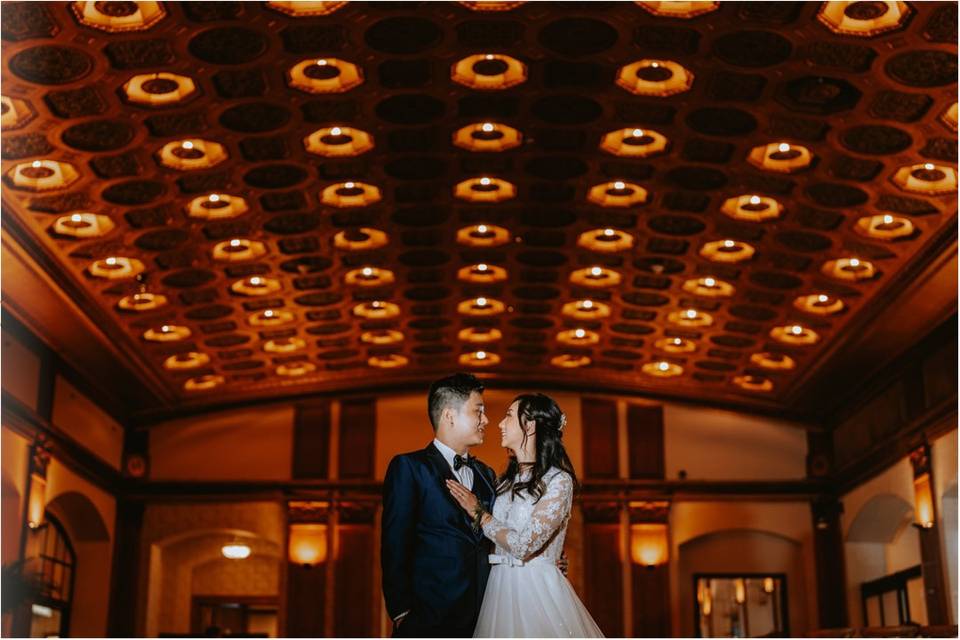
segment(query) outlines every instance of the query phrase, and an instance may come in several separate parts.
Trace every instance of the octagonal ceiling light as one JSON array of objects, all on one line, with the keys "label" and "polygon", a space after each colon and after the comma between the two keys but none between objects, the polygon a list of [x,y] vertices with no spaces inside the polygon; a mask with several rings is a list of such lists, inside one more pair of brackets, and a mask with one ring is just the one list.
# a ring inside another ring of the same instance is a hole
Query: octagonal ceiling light
[{"label": "octagonal ceiling light", "polygon": [[793,324],[774,327],[769,332],[770,337],[778,341],[786,344],[802,346],[815,344],[819,341],[820,337],[818,333],[812,329],[799,324]]},{"label": "octagonal ceiling light", "polygon": [[270,353],[291,353],[302,350],[306,347],[306,341],[301,338],[293,336],[287,337],[278,337],[267,340],[262,346],[263,350]]},{"label": "octagonal ceiling light", "polygon": [[904,25],[911,11],[908,3],[900,1],[876,1],[872,2],[854,1],[829,1],[823,3],[816,16],[818,20],[834,33],[860,37],[871,37],[897,29]]},{"label": "octagonal ceiling light", "polygon": [[458,339],[465,342],[476,343],[487,343],[494,342],[501,339],[503,335],[499,328],[488,326],[475,326],[464,328],[458,332]]},{"label": "octagonal ceiling light", "polygon": [[160,164],[169,168],[182,171],[202,170],[218,165],[227,159],[228,155],[224,146],[219,143],[207,140],[194,138],[177,141],[173,141],[166,144],[161,148],[157,155]]},{"label": "octagonal ceiling light", "polygon": [[0,128],[6,131],[19,129],[35,117],[36,113],[27,102],[21,99],[5,96],[0,96]]},{"label": "octagonal ceiling light", "polygon": [[780,173],[793,173],[801,171],[809,167],[813,160],[813,155],[807,147],[800,145],[793,145],[787,142],[774,142],[752,148],[747,159],[752,165],[762,170]]},{"label": "octagonal ceiling light", "polygon": [[287,73],[287,81],[291,88],[307,93],[315,94],[334,93],[342,93],[350,90],[362,84],[364,80],[362,70],[354,64],[337,58],[310,58],[299,62],[289,69]]},{"label": "octagonal ceiling light", "polygon": [[593,266],[576,270],[571,273],[569,278],[571,283],[594,288],[604,288],[618,286],[623,278],[620,273],[609,268],[598,266]]},{"label": "octagonal ceiling light", "polygon": [[193,79],[187,76],[166,72],[158,72],[135,75],[123,85],[121,91],[126,100],[135,104],[152,107],[172,105],[183,102],[197,93],[197,87]]},{"label": "octagonal ceiling light", "polygon": [[220,261],[233,262],[244,261],[259,258],[266,254],[266,248],[263,242],[240,238],[233,238],[229,240],[220,242],[215,245],[212,251],[212,257],[216,260]]},{"label": "octagonal ceiling light", "polygon": [[363,332],[360,337],[361,342],[369,344],[383,345],[395,344],[404,341],[404,334],[398,330],[392,329],[376,329]]},{"label": "octagonal ceiling light", "polygon": [[164,368],[171,370],[187,370],[197,368],[205,365],[209,363],[210,359],[208,355],[204,353],[193,351],[184,352],[172,355],[166,358],[163,364]]},{"label": "octagonal ceiling light", "polygon": [[387,269],[369,266],[349,270],[344,276],[344,283],[349,286],[372,287],[388,285],[393,283],[395,279],[394,273]]},{"label": "octagonal ceiling light", "polygon": [[388,237],[386,233],[380,230],[366,227],[360,227],[358,228],[348,229],[337,232],[334,237],[334,247],[339,250],[350,251],[358,251],[378,249],[388,244]]},{"label": "octagonal ceiling light", "polygon": [[846,257],[826,261],[820,269],[823,274],[838,280],[851,281],[867,280],[876,276],[876,268],[871,262],[855,257]]},{"label": "octagonal ceiling light", "polygon": [[87,269],[91,276],[108,279],[123,279],[132,278],[140,274],[145,270],[145,266],[143,262],[136,258],[120,256],[111,256],[106,258],[94,261]]},{"label": "octagonal ceiling light", "polygon": [[479,263],[460,268],[457,273],[457,277],[461,281],[479,284],[490,284],[503,281],[507,279],[507,272],[504,268],[486,263]]},{"label": "octagonal ceiling light", "polygon": [[224,384],[224,377],[220,375],[209,374],[193,377],[186,380],[184,384],[184,389],[188,391],[199,391],[212,389]]},{"label": "octagonal ceiling light", "polygon": [[289,323],[294,321],[295,317],[293,313],[284,309],[266,309],[249,315],[246,321],[252,326],[275,326]]},{"label": "octagonal ceiling light", "polygon": [[689,279],[684,282],[682,287],[684,291],[696,295],[706,297],[730,297],[735,293],[735,289],[733,285],[725,281],[709,276],[699,278]]},{"label": "octagonal ceiling light", "polygon": [[265,5],[274,10],[295,17],[320,16],[330,15],[347,4],[346,1],[293,0],[292,0],[287,1],[268,1]]},{"label": "octagonal ceiling light", "polygon": [[352,312],[354,315],[365,319],[378,320],[393,318],[400,314],[400,307],[396,304],[391,302],[379,300],[375,300],[358,304],[353,307]]},{"label": "octagonal ceiling light", "polygon": [[716,1],[704,1],[700,0],[686,1],[666,1],[638,1],[634,3],[655,16],[671,18],[690,19],[714,11],[719,8],[720,3]]},{"label": "octagonal ceiling light", "polygon": [[572,346],[587,346],[597,344],[600,340],[600,336],[597,332],[583,328],[576,328],[558,332],[556,339],[560,343]]},{"label": "octagonal ceiling light", "polygon": [[371,356],[368,360],[369,367],[386,369],[397,368],[405,366],[409,363],[408,357],[398,354],[382,354]]},{"label": "octagonal ceiling light", "polygon": [[318,129],[302,140],[307,152],[324,157],[352,157],[360,155],[374,148],[373,137],[365,131],[351,127],[343,126],[332,126]]},{"label": "octagonal ceiling light", "polygon": [[604,253],[615,253],[632,249],[634,245],[634,237],[628,233],[609,227],[605,228],[595,229],[583,232],[578,238],[577,244],[581,247],[593,251]]},{"label": "octagonal ceiling light", "polygon": [[17,164],[7,172],[7,180],[14,188],[35,192],[55,190],[68,187],[78,179],[79,175],[72,164],[53,160],[35,160]]},{"label": "octagonal ceiling light", "polygon": [[457,312],[464,315],[479,316],[488,316],[501,314],[506,310],[506,306],[502,301],[484,296],[478,296],[478,297],[461,301],[457,307]]},{"label": "octagonal ceiling light", "polygon": [[765,369],[776,370],[793,370],[796,366],[796,361],[791,357],[785,354],[767,351],[752,354],[750,358],[750,362]]},{"label": "octagonal ceiling light", "polygon": [[942,165],[936,165],[932,163],[922,163],[900,167],[892,177],[892,181],[902,190],[909,192],[930,195],[940,195],[957,192],[957,173],[955,169]]},{"label": "octagonal ceiling light", "polygon": [[958,128],[958,103],[954,102],[941,114],[940,119],[950,130],[957,132]]},{"label": "octagonal ceiling light", "polygon": [[590,299],[583,299],[570,302],[564,304],[561,311],[563,315],[579,320],[592,320],[606,318],[611,315],[611,309],[608,304]]},{"label": "octagonal ceiling light", "polygon": [[299,377],[316,371],[316,365],[310,362],[302,361],[295,361],[281,364],[276,368],[276,374],[285,377]]},{"label": "octagonal ceiling light", "polygon": [[591,359],[588,355],[582,354],[560,354],[550,359],[551,365],[561,368],[579,368],[591,365]]},{"label": "octagonal ceiling light", "polygon": [[142,335],[143,339],[153,342],[176,342],[184,340],[190,337],[192,332],[187,326],[164,324],[157,328],[148,328]]},{"label": "octagonal ceiling light", "polygon": [[668,145],[667,138],[654,130],[635,127],[628,127],[609,132],[601,139],[600,148],[610,154],[625,157],[650,157],[666,152]]},{"label": "octagonal ceiling light", "polygon": [[117,307],[123,311],[144,312],[156,309],[167,304],[167,297],[162,294],[147,292],[143,291],[135,294],[122,297],[117,303]]},{"label": "octagonal ceiling light", "polygon": [[458,3],[473,11],[484,12],[490,12],[509,11],[526,3],[523,1],[464,1]]},{"label": "octagonal ceiling light", "polygon": [[700,249],[699,254],[703,257],[713,262],[724,263],[738,263],[751,259],[755,253],[755,249],[750,245],[744,242],[737,241],[729,239],[706,242]]},{"label": "octagonal ceiling light", "polygon": [[745,390],[760,392],[768,392],[772,391],[774,387],[771,379],[763,376],[748,374],[746,375],[738,375],[733,378],[733,383]]},{"label": "octagonal ceiling light", "polygon": [[645,363],[641,366],[641,371],[648,376],[663,378],[667,378],[679,376],[683,374],[683,368],[678,364],[664,360]]},{"label": "octagonal ceiling light", "polygon": [[915,230],[914,222],[905,217],[891,214],[880,214],[878,215],[866,216],[859,218],[854,226],[854,230],[863,236],[884,241],[890,241],[911,236]]},{"label": "octagonal ceiling light", "polygon": [[461,365],[476,367],[486,367],[493,366],[500,363],[501,359],[499,355],[495,353],[482,350],[464,353],[459,356],[458,361]]},{"label": "octagonal ceiling light", "polygon": [[823,293],[815,294],[802,295],[795,298],[793,304],[795,308],[806,313],[822,316],[832,315],[838,313],[843,310],[845,306],[842,300]]},{"label": "octagonal ceiling light", "polygon": [[143,31],[149,29],[165,17],[166,12],[158,1],[73,1],[70,6],[78,21],[82,24],[102,31],[111,32]]},{"label": "octagonal ceiling light", "polygon": [[672,324],[684,327],[702,327],[711,326],[714,321],[712,316],[706,312],[691,308],[680,310],[676,310],[669,313],[667,319]]},{"label": "octagonal ceiling light", "polygon": [[636,184],[619,180],[593,185],[587,195],[587,200],[602,207],[617,208],[625,208],[645,203],[648,198],[647,190]]},{"label": "octagonal ceiling light", "polygon": [[88,212],[76,212],[72,214],[58,217],[51,228],[58,235],[82,239],[106,235],[114,229],[115,225],[110,217]]},{"label": "octagonal ceiling light", "polygon": [[500,226],[480,223],[459,229],[457,233],[457,243],[472,247],[493,247],[502,245],[510,242],[511,238],[510,234],[508,230]]},{"label": "octagonal ceiling light", "polygon": [[502,152],[516,147],[521,144],[523,137],[518,130],[505,124],[486,121],[465,126],[455,131],[452,137],[452,142],[457,147],[477,152]]},{"label": "octagonal ceiling light", "polygon": [[499,202],[511,199],[516,196],[516,187],[511,183],[504,180],[487,176],[469,179],[459,182],[454,189],[454,196],[459,199],[474,202]]},{"label": "octagonal ceiling light", "polygon": [[666,97],[688,91],[692,86],[694,79],[694,74],[676,62],[670,60],[654,59],[643,59],[624,66],[619,69],[616,79],[616,84],[622,88],[636,95],[655,97]]},{"label": "octagonal ceiling light", "polygon": [[204,196],[199,196],[192,199],[186,207],[188,217],[205,220],[213,220],[234,218],[248,212],[248,206],[244,198],[227,194],[214,193]]},{"label": "octagonal ceiling light", "polygon": [[361,182],[348,181],[329,185],[320,194],[322,203],[338,208],[364,207],[380,201],[381,197],[380,189],[376,186]]},{"label": "octagonal ceiling light", "polygon": [[249,296],[265,296],[276,292],[281,289],[281,284],[278,279],[261,276],[251,276],[232,283],[230,287],[231,291],[237,294]]},{"label": "octagonal ceiling light", "polygon": [[696,343],[692,340],[679,337],[665,337],[657,340],[654,344],[655,348],[665,352],[673,354],[686,353],[691,353],[696,351],[697,347]]},{"label": "octagonal ceiling light", "polygon": [[769,197],[757,195],[742,195],[726,199],[720,210],[727,216],[737,220],[752,222],[763,222],[777,219],[783,214],[783,205],[774,199]]},{"label": "octagonal ceiling light", "polygon": [[472,89],[489,91],[506,89],[521,84],[527,80],[527,67],[522,62],[508,55],[487,53],[472,55],[464,58],[455,63],[451,69],[451,79],[455,82]]}]

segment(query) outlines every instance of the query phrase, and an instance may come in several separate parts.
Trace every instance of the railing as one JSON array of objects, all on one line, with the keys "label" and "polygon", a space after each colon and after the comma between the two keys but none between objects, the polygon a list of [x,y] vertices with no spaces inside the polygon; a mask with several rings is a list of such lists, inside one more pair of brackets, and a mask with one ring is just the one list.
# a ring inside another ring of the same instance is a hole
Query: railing
[{"label": "railing", "polygon": [[811,637],[820,638],[958,638],[958,625],[929,625],[909,624],[907,625],[882,627],[836,628],[817,630],[811,633]]}]

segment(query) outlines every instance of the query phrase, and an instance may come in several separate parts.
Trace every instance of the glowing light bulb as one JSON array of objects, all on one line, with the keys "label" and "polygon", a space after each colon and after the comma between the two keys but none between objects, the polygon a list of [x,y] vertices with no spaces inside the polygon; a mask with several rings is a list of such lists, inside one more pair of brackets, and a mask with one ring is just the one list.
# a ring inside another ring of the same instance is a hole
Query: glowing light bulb
[{"label": "glowing light bulb", "polygon": [[685,316],[688,318],[692,319],[697,317],[697,313],[696,310],[690,309],[689,309],[685,311]]},{"label": "glowing light bulb", "polygon": [[39,168],[42,166],[42,162],[38,160],[31,162],[31,166],[34,168]]},{"label": "glowing light bulb", "polygon": [[261,286],[263,282],[261,278],[257,276],[254,276],[248,279],[250,280],[248,281],[251,286]]},{"label": "glowing light bulb", "polygon": [[371,277],[373,274],[373,269],[369,267],[364,267],[361,271],[362,275],[365,277]]},{"label": "glowing light bulb", "polygon": [[790,150],[790,145],[787,143],[780,143],[778,147],[778,151],[782,152],[786,152]]},{"label": "glowing light bulb", "polygon": [[673,343],[675,345],[680,346],[683,344],[683,340],[680,338],[674,338]]},{"label": "glowing light bulb", "polygon": [[860,266],[860,262],[858,258],[853,258],[849,259],[849,265],[852,267],[856,267]]},{"label": "glowing light bulb", "polygon": [[241,245],[241,240],[236,238],[230,240],[230,246],[233,247],[240,247]]},{"label": "glowing light bulb", "polygon": [[384,303],[380,301],[374,301],[372,302],[371,303],[371,307],[377,309],[384,307]]},{"label": "glowing light bulb", "polygon": [[891,224],[895,221],[894,220],[893,216],[889,215],[884,215],[882,220],[884,224]]},{"label": "glowing light bulb", "polygon": [[488,177],[484,177],[479,180],[479,181],[481,185],[486,186],[490,185],[492,180]]},{"label": "glowing light bulb", "polygon": [[163,333],[169,333],[173,331],[172,327],[168,325],[163,325],[159,330]]},{"label": "glowing light bulb", "polygon": [[117,264],[117,258],[115,257],[110,257],[106,258],[105,263],[112,266]]},{"label": "glowing light bulb", "polygon": [[653,68],[659,68],[659,66],[660,66],[658,62],[652,62],[650,66]]},{"label": "glowing light bulb", "polygon": [[621,181],[618,181],[614,182],[614,188],[617,190],[623,190],[625,187],[625,183]]},{"label": "glowing light bulb", "polygon": [[803,332],[803,328],[799,325],[793,325],[790,329],[791,333],[795,335],[801,335]]},{"label": "glowing light bulb", "polygon": [[354,182],[346,182],[343,186],[347,189],[352,189],[356,186]]},{"label": "glowing light bulb", "polygon": [[326,66],[329,62],[325,59],[319,59],[316,61],[316,65],[321,66]]},{"label": "glowing light bulb", "polygon": [[219,202],[221,198],[221,196],[217,194],[212,194],[208,196],[208,201],[213,202]]},{"label": "glowing light bulb", "polygon": [[665,372],[669,370],[669,366],[668,362],[660,361],[657,366],[660,371],[664,371]]},{"label": "glowing light bulb", "polygon": [[716,281],[714,278],[710,277],[706,277],[703,281],[704,286],[709,287],[707,288],[712,288],[716,286]]},{"label": "glowing light bulb", "polygon": [[603,235],[607,237],[611,237],[615,235],[615,231],[611,228],[607,228],[603,230]]},{"label": "glowing light bulb", "polygon": [[829,299],[828,295],[820,294],[817,298],[819,302],[823,303],[827,302]]},{"label": "glowing light bulb", "polygon": [[484,297],[478,297],[475,302],[477,307],[482,307],[487,306],[487,299]]},{"label": "glowing light bulb", "polygon": [[269,318],[274,317],[275,313],[273,310],[268,310],[264,311],[263,315],[265,318]]},{"label": "glowing light bulb", "polygon": [[483,123],[481,126],[481,130],[488,133],[494,131],[495,126],[491,123]]},{"label": "glowing light bulb", "polygon": [[485,351],[477,351],[475,355],[476,359],[481,360],[486,359],[487,355]]},{"label": "glowing light bulb", "polygon": [[645,134],[644,133],[642,129],[636,128],[638,129],[633,129],[631,136],[635,138],[639,138],[641,137]]},{"label": "glowing light bulb", "polygon": [[931,171],[935,169],[935,165],[931,163],[926,163],[923,168],[928,171]]},{"label": "glowing light bulb", "polygon": [[488,265],[484,264],[485,263],[481,263],[477,265],[477,270],[481,272],[484,272],[488,270]]},{"label": "glowing light bulb", "polygon": [[728,239],[723,242],[723,246],[726,248],[734,248],[736,244],[734,241]]},{"label": "glowing light bulb", "polygon": [[762,199],[758,196],[754,195],[749,198],[749,202],[751,205],[755,205],[760,204],[761,200]]},{"label": "glowing light bulb", "polygon": [[494,59],[494,55],[490,54],[486,54],[485,57],[486,60],[492,60]]},{"label": "glowing light bulb", "polygon": [[81,214],[72,214],[71,217],[71,221],[75,223],[77,223],[82,222],[83,218]]},{"label": "glowing light bulb", "polygon": [[187,140],[187,141],[182,142],[181,147],[186,150],[190,150],[194,148],[194,143],[191,141]]},{"label": "glowing light bulb", "polygon": [[586,334],[584,330],[581,328],[579,328],[575,330],[574,334],[577,339],[582,339],[584,338]]},{"label": "glowing light bulb", "polygon": [[602,273],[602,268],[597,266],[591,268],[590,272],[592,276],[599,277]]},{"label": "glowing light bulb", "polygon": [[593,308],[594,304],[592,300],[584,300],[582,303],[582,308],[587,309],[591,309]]},{"label": "glowing light bulb", "polygon": [[338,136],[342,134],[342,129],[339,127],[332,127],[330,131],[330,134],[334,136]]},{"label": "glowing light bulb", "polygon": [[483,224],[479,224],[477,228],[477,232],[481,234],[486,234],[488,230],[488,229],[487,225]]}]

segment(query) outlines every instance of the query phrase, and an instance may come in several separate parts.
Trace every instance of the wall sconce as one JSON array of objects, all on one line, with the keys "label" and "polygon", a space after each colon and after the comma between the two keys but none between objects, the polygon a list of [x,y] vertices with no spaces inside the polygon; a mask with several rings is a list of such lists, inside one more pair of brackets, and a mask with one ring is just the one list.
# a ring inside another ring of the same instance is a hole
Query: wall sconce
[{"label": "wall sconce", "polygon": [[324,563],[327,559],[328,547],[328,528],[327,524],[305,523],[295,523],[290,525],[288,552],[289,562],[308,568]]},{"label": "wall sconce", "polygon": [[650,568],[667,563],[668,555],[667,525],[662,523],[631,524],[631,558],[634,563]]},{"label": "wall sconce", "polygon": [[934,526],[936,519],[932,487],[932,476],[929,445],[924,444],[911,452],[909,458],[913,469],[915,506],[914,513],[915,526],[924,529],[929,529]]},{"label": "wall sconce", "polygon": [[735,580],[735,599],[736,603],[741,605],[746,602],[746,586],[744,581],[741,577]]},{"label": "wall sconce", "polygon": [[46,478],[50,457],[50,450],[46,437],[41,435],[37,437],[31,449],[29,485],[27,512],[27,526],[32,529],[39,527],[43,522],[46,504]]}]

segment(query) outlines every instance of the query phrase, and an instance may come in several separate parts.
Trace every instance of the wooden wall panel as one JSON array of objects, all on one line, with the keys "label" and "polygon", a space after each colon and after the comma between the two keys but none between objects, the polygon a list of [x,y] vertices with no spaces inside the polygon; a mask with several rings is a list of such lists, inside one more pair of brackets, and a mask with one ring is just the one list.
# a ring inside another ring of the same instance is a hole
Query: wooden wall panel
[{"label": "wooden wall panel", "polygon": [[329,459],[331,420],[330,402],[325,400],[295,406],[292,454],[292,477],[296,479],[317,478],[327,478],[329,474]]},{"label": "wooden wall panel", "polygon": [[347,525],[339,527],[339,545],[335,578],[335,596],[334,637],[369,637],[377,635],[377,622],[370,612],[374,601],[373,582],[375,547],[375,533],[372,525]]},{"label": "wooden wall panel", "polygon": [[664,479],[665,473],[663,406],[653,405],[629,404],[627,410],[629,477],[636,479]]},{"label": "wooden wall panel", "polygon": [[619,477],[618,466],[619,456],[617,418],[617,409],[615,401],[592,398],[584,398],[581,403],[584,464],[584,476],[588,478],[615,478]]},{"label": "wooden wall panel", "polygon": [[326,635],[324,626],[325,622],[326,576],[328,564],[325,562],[311,567],[288,563],[287,568],[286,613],[286,625],[285,636],[290,637],[322,637]]},{"label": "wooden wall panel", "polygon": [[589,523],[585,527],[585,560],[586,578],[585,582],[586,596],[585,604],[596,622],[606,637],[623,637],[623,583],[621,579],[620,545],[619,538],[619,524]]},{"label": "wooden wall panel", "polygon": [[650,568],[632,564],[632,595],[633,637],[667,637],[671,636],[669,573],[669,565],[660,565]]},{"label": "wooden wall panel", "polygon": [[374,478],[375,463],[376,408],[374,399],[349,400],[342,402],[340,416],[338,460],[339,478],[350,479]]}]

